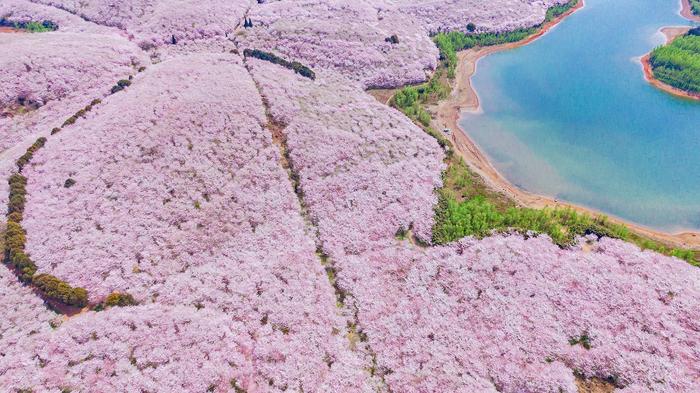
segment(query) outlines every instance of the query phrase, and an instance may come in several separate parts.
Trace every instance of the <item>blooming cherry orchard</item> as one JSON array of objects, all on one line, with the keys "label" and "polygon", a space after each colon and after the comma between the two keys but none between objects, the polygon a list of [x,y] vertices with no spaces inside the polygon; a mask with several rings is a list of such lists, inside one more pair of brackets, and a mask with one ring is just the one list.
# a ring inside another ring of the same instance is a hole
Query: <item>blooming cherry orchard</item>
[{"label": "blooming cherry orchard", "polygon": [[[360,83],[366,88],[394,87],[423,82],[437,66],[438,52],[428,37],[430,33],[451,30],[465,30],[468,22],[476,23],[480,31],[498,32],[536,25],[543,21],[548,7],[567,1],[561,0],[532,1],[514,0],[483,1],[477,0],[423,1],[419,0],[298,0],[294,1],[266,1],[252,7],[248,15],[253,24],[252,28],[244,30],[238,38],[242,46],[274,51],[314,68],[330,69]],[[393,35],[399,42],[390,42]]]},{"label": "blooming cherry orchard", "polygon": [[268,63],[248,58],[253,74],[269,104],[272,117],[286,125],[283,131],[293,169],[298,173],[305,203],[318,227],[325,251],[331,255],[362,252],[377,242],[384,244],[385,239],[392,239],[399,230],[412,228],[423,241],[430,241],[433,222],[433,207],[437,200],[433,189],[440,187],[443,154],[436,141],[395,110],[388,109],[367,94],[352,88],[343,79],[328,77],[314,82]]},{"label": "blooming cherry orchard", "polygon": [[17,389],[28,386],[42,386],[45,391],[60,391],[67,388],[76,391],[193,391],[229,391],[234,386],[254,386],[255,362],[253,355],[255,344],[241,323],[234,322],[225,314],[211,310],[198,311],[189,307],[173,307],[140,306],[136,308],[114,308],[101,313],[80,315],[64,323],[54,331],[44,332],[38,335],[25,354],[20,354],[12,361],[6,357],[0,360],[0,370],[7,371],[0,378],[2,387]]},{"label": "blooming cherry orchard", "polygon": [[[368,382],[359,358],[347,352],[343,333],[346,325],[336,309],[333,292],[317,257],[313,240],[307,236],[290,181],[279,163],[279,152],[271,142],[271,134],[261,127],[265,121],[263,106],[256,88],[236,55],[205,55],[166,61],[137,77],[127,91],[108,97],[87,119],[53,137],[25,171],[29,180],[24,224],[28,234],[27,248],[42,272],[49,273],[88,290],[92,301],[96,303],[113,291],[129,292],[141,303],[182,304],[195,308],[217,309],[245,325],[258,341],[253,353],[259,358],[258,378],[271,379],[276,390],[295,385],[314,392],[329,383],[360,388]],[[75,182],[66,188],[67,178]],[[344,382],[333,381],[343,375]]]},{"label": "blooming cherry orchard", "polygon": [[[85,287],[97,300],[115,290],[131,290],[142,293],[141,300],[166,278],[219,255],[210,255],[213,249],[234,241],[237,230],[246,235],[267,230],[264,209],[276,209],[283,214],[293,211],[295,199],[282,197],[289,187],[285,174],[276,163],[276,152],[262,128],[264,111],[255,86],[236,56],[217,55],[182,58],[153,66],[151,71],[137,76],[128,90],[108,97],[82,121],[54,136],[34,158],[33,164],[24,170],[29,180],[25,224],[28,234],[28,249],[37,259],[39,266]],[[74,185],[66,187],[66,179],[73,179]],[[62,230],[54,232],[52,223]]]},{"label": "blooming cherry orchard", "polygon": [[[367,0],[304,0],[272,2],[251,8],[249,17],[253,22],[253,27],[242,32],[239,40],[244,47],[273,50],[292,60],[299,61],[313,68],[330,69],[360,83],[365,87],[389,87],[425,81],[437,64],[438,52],[425,31],[412,20],[399,13],[383,15]],[[392,43],[385,40],[395,34],[399,39],[399,43]]]},{"label": "blooming cherry orchard", "polygon": [[[435,140],[399,112],[375,100],[363,90],[369,87],[393,87],[425,81],[438,64],[438,51],[428,35],[439,30],[463,30],[472,22],[478,31],[503,31],[542,23],[548,7],[561,0],[357,0],[205,1],[129,0],[8,0],[0,2],[3,24],[51,21],[59,27],[51,33],[0,32],[0,82],[0,201],[9,208],[7,257],[0,269],[0,383],[1,392],[432,392],[577,393],[583,381],[604,381],[622,392],[700,392],[700,270],[677,259],[643,251],[622,241],[590,237],[569,248],[556,247],[547,236],[495,234],[482,240],[468,238],[443,246],[430,246],[438,188],[442,186],[445,152]],[[90,305],[69,315],[51,307],[39,283],[85,288]],[[37,270],[18,281],[17,266]],[[32,145],[29,158],[14,163]],[[13,199],[7,202],[12,174]]]},{"label": "blooming cherry orchard", "polygon": [[145,58],[137,46],[120,36],[83,33],[43,33],[41,34],[0,34],[0,51],[13,55],[0,57],[0,110],[7,115],[0,119],[0,148],[5,149],[20,137],[27,136],[27,131],[20,128],[31,128],[32,122],[41,123],[45,128],[50,124],[42,120],[44,113],[39,114],[29,113],[29,119],[16,115],[19,105],[25,110],[37,109],[52,102],[56,102],[56,108],[46,108],[46,117],[61,110],[65,103],[57,103],[62,100],[73,102],[84,107],[94,97],[105,95],[116,81],[136,72],[135,66],[145,62]]},{"label": "blooming cherry orchard", "polygon": [[[35,334],[32,342],[26,345],[23,352],[0,358],[0,385],[13,391],[31,386],[37,387],[36,392],[73,391],[122,392],[156,391],[161,392],[233,392],[237,389],[251,392],[297,390],[326,392],[347,391],[371,391],[360,384],[350,385],[357,373],[338,370],[349,365],[341,363],[348,359],[328,354],[329,367],[324,363],[325,370],[315,370],[302,361],[295,362],[296,372],[306,372],[305,381],[325,381],[322,385],[307,384],[297,385],[285,379],[290,376],[281,372],[266,374],[268,368],[284,365],[285,344],[266,343],[254,334],[246,325],[219,311],[178,306],[147,305],[128,308],[114,308],[98,313],[81,314],[62,324],[57,329]],[[349,364],[360,371],[361,364]]]},{"label": "blooming cherry orchard", "polygon": [[337,260],[340,285],[353,295],[352,306],[357,307],[359,323],[377,355],[377,364],[392,391],[411,392],[433,391],[576,392],[575,374],[611,380],[625,391],[692,392],[700,390],[700,272],[683,261],[644,251],[621,241],[605,239],[595,244],[592,252],[559,249],[545,236],[526,240],[519,236],[498,236],[479,241],[467,239],[450,246],[419,250],[404,243],[375,252]]},{"label": "blooming cherry orchard", "polygon": [[0,14],[6,21],[13,22],[51,21],[58,27],[57,31],[62,32],[73,32],[123,35],[118,28],[99,25],[91,22],[62,9],[46,5],[33,2],[29,0],[4,0],[0,5]]},{"label": "blooming cherry orchard", "polygon": [[[14,161],[40,136],[47,136],[54,127],[58,127],[68,118],[95,99],[105,96],[116,81],[136,73],[137,68],[147,63],[147,56],[135,45],[123,37],[113,34],[89,33],[91,24],[84,22],[74,23],[87,31],[62,33],[62,27],[55,33],[21,34],[0,34],[0,52],[13,55],[0,57],[0,134],[0,173],[5,180],[14,168]],[[20,1],[0,2],[0,12],[4,9],[16,17],[18,9],[25,10]],[[7,204],[7,182],[3,180],[0,184],[0,202]],[[55,14],[68,14],[60,10],[40,14],[49,17]],[[28,20],[21,17],[17,20]]]},{"label": "blooming cherry orchard", "polygon": [[[35,334],[49,329],[49,321],[57,315],[45,308],[43,303],[33,292],[30,288],[21,285],[11,271],[0,265],[0,285],[2,289],[0,293],[0,308],[3,316],[0,320],[0,349],[0,359],[7,359],[11,357],[11,349],[15,348],[22,341]],[[5,371],[0,366],[0,375]]]},{"label": "blooming cherry orchard", "polygon": [[121,1],[97,0],[87,2],[78,0],[35,0],[35,2],[57,7],[100,25],[115,27],[125,32],[145,49],[179,42],[206,39],[231,33],[239,23],[248,7],[255,1],[251,0],[180,0],[176,1],[158,0],[125,0]]},{"label": "blooming cherry orchard", "polygon": [[542,23],[548,8],[554,5],[567,3],[569,0],[554,0],[534,1],[512,0],[485,1],[477,0],[450,0],[437,2],[430,0],[377,0],[376,3],[382,3],[387,12],[399,12],[415,19],[422,27],[431,32],[459,30],[464,32],[468,23],[473,23],[479,31],[503,32],[520,28],[527,28]]}]

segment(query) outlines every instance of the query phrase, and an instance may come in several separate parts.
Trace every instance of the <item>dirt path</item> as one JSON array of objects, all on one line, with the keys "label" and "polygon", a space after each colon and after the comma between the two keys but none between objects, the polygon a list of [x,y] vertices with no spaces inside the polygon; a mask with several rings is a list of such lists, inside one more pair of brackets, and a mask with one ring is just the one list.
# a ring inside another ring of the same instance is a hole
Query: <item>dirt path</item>
[{"label": "dirt path", "polygon": [[579,393],[612,393],[615,389],[614,385],[608,382],[595,378],[590,379],[586,380],[582,378],[577,376],[576,379],[576,383]]},{"label": "dirt path", "polygon": [[399,89],[370,89],[366,92],[373,96],[377,101],[386,105],[389,105],[392,97]]},{"label": "dirt path", "polygon": [[0,33],[20,33],[21,31],[12,27],[2,26],[0,26]]},{"label": "dirt path", "polygon": [[[474,172],[480,175],[491,188],[506,195],[522,206],[535,208],[552,207],[568,207],[580,212],[598,215],[603,213],[586,207],[560,201],[550,197],[527,192],[513,185],[502,176],[468,135],[459,125],[460,114],[464,111],[480,111],[479,97],[471,84],[471,77],[475,73],[479,59],[492,53],[525,45],[537,39],[563,19],[584,6],[582,1],[576,7],[545,25],[540,33],[521,42],[490,47],[466,50],[458,53],[458,65],[456,71],[455,85],[451,96],[439,104],[436,109],[436,129],[448,128],[452,130],[452,139],[456,150]],[[700,232],[688,232],[671,234],[655,230],[616,218],[610,217],[609,221],[626,225],[631,231],[675,247],[690,248],[700,250]]]}]

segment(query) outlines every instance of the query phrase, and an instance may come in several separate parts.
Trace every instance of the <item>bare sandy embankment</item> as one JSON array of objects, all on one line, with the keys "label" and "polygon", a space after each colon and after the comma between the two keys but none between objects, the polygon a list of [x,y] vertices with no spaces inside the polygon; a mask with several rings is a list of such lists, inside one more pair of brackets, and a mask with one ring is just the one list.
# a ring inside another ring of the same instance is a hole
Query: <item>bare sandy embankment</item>
[{"label": "bare sandy embankment", "polygon": [[19,33],[20,31],[14,28],[5,26],[0,26],[0,33]]},{"label": "bare sandy embankment", "polygon": [[689,0],[680,0],[681,6],[680,14],[685,18],[693,21],[700,22],[700,16],[696,15],[691,12],[690,4]]},{"label": "bare sandy embankment", "polygon": [[[535,208],[552,207],[568,207],[580,212],[596,215],[605,214],[599,211],[586,207],[560,201],[552,197],[531,193],[521,189],[511,183],[503,177],[469,136],[467,132],[460,127],[459,120],[462,111],[478,111],[480,107],[478,95],[471,85],[471,77],[475,73],[479,59],[492,53],[525,45],[542,36],[560,21],[584,6],[583,0],[576,7],[545,25],[540,33],[520,42],[482,48],[477,48],[459,52],[455,83],[451,96],[437,105],[437,127],[461,131],[452,133],[452,140],[456,150],[469,166],[473,170],[483,178],[489,186],[511,198],[522,206]],[[644,236],[672,246],[696,249],[700,249],[700,232],[687,232],[671,234],[655,230],[611,216],[609,221],[626,225],[632,231]]]},{"label": "bare sandy embankment", "polygon": [[[649,61],[650,57],[650,52],[642,57],[640,59],[644,73],[644,76],[647,81],[654,86],[670,94],[680,97],[695,100],[700,100],[700,93],[691,93],[669,85],[655,78],[651,65]],[[665,27],[660,30],[664,35],[666,39],[666,44],[671,43],[676,38],[687,33],[690,28],[683,26],[678,26],[676,27]]]}]

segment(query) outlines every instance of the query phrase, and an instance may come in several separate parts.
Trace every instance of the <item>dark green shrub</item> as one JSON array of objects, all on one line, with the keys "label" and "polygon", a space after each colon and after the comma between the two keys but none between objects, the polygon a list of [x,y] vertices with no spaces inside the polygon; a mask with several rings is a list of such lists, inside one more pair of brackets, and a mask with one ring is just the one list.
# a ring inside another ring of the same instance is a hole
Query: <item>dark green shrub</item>
[{"label": "dark green shrub", "polygon": [[67,188],[69,188],[75,185],[76,181],[74,179],[70,178],[68,178],[64,183],[64,187]]},{"label": "dark green shrub", "polygon": [[5,234],[5,262],[18,269],[20,281],[27,282],[31,281],[31,277],[35,274],[37,269],[34,263],[24,251],[26,240],[26,235],[19,222],[13,221],[8,221]]},{"label": "dark green shrub", "polygon": [[23,168],[25,166],[30,162],[32,158],[34,153],[44,146],[47,140],[45,137],[40,137],[27,149],[26,153],[17,160],[16,163],[20,172]]},{"label": "dark green shrub", "polygon": [[270,62],[284,67],[290,69],[304,77],[315,80],[315,73],[308,67],[298,62],[290,62],[271,53],[262,51],[257,49],[244,49],[244,57],[251,57]]},{"label": "dark green shrub", "polygon": [[387,42],[393,44],[397,44],[399,43],[399,39],[397,35],[393,34],[395,35],[393,35],[389,37],[385,38],[385,42]]},{"label": "dark green shrub", "polygon": [[58,30],[59,27],[57,23],[56,23],[52,21],[46,20],[42,22],[42,25],[45,29],[53,31]]},{"label": "dark green shrub", "polygon": [[8,178],[8,183],[11,187],[26,186],[27,182],[27,178],[24,176],[20,174],[14,173],[16,174],[11,175],[9,179]]},{"label": "dark green shrub", "polygon": [[61,127],[63,127],[74,124],[77,120],[78,119],[74,116],[72,116],[65,120]]},{"label": "dark green shrub", "polygon": [[304,67],[298,71],[298,74],[309,79],[315,80],[315,74],[313,71],[306,67]]},{"label": "dark green shrub", "polygon": [[466,29],[470,33],[475,31],[476,30],[476,26],[475,24],[470,22],[470,23],[467,24]]},{"label": "dark green shrub", "polygon": [[47,138],[45,137],[39,137],[34,143],[28,150],[34,152],[38,150],[44,146],[47,141]]},{"label": "dark green shrub", "polygon": [[569,340],[569,344],[573,346],[579,344],[585,348],[586,350],[590,350],[591,346],[590,337],[587,332],[583,332],[580,337],[570,337]]},{"label": "dark green shrub", "polygon": [[104,302],[104,307],[123,307],[136,305],[137,303],[133,297],[133,296],[127,293],[114,292],[107,296]]},{"label": "dark green shrub", "polygon": [[9,261],[16,255],[24,250],[26,240],[26,236],[24,230],[18,222],[8,221],[6,228],[5,235],[5,254]]},{"label": "dark green shrub", "polygon": [[[18,173],[15,173],[9,178],[8,183],[10,187],[10,191],[9,195],[10,201],[13,197],[18,196],[25,198],[26,192],[27,178]],[[8,214],[14,212],[8,210]]]},{"label": "dark green shrub", "polygon": [[691,11],[692,14],[700,16],[700,0],[689,0]]},{"label": "dark green shrub", "polygon": [[26,198],[25,195],[19,194],[15,194],[17,195],[12,195],[9,201],[8,206],[8,213],[18,212],[22,213],[24,211],[24,207],[26,202]]},{"label": "dark green shrub", "polygon": [[33,156],[33,153],[29,152],[27,152],[19,158],[17,159],[16,164],[17,166],[19,171],[21,172],[26,165],[30,162]]},{"label": "dark green shrub", "polygon": [[[16,173],[18,174],[13,174],[10,178],[8,182],[10,186],[10,190],[9,197],[11,199],[15,196],[20,196],[24,198],[26,194],[26,184],[27,186],[26,178],[20,174]],[[9,210],[8,213],[12,213]]]},{"label": "dark green shrub", "polygon": [[18,212],[14,212],[7,215],[7,221],[10,222],[20,223],[23,219],[22,213]]},{"label": "dark green shrub", "polygon": [[51,135],[55,135],[57,133],[61,131],[61,129],[57,127],[56,127],[51,130]]},{"label": "dark green shrub", "polygon": [[131,81],[126,79],[120,79],[111,89],[111,93],[113,94],[125,89],[127,87],[131,85]]},{"label": "dark green shrub", "polygon": [[67,304],[78,307],[85,307],[88,303],[88,292],[84,288],[78,287],[72,289],[71,295]]},{"label": "dark green shrub", "polygon": [[54,276],[47,274],[39,274],[34,276],[32,281],[36,287],[48,297],[59,301],[67,305],[77,307],[85,307],[88,303],[87,291],[82,288],[73,288],[70,285]]},{"label": "dark green shrub", "polygon": [[37,271],[37,267],[27,254],[22,251],[17,252],[11,257],[10,262],[20,273],[19,277],[22,282],[31,282],[32,278]]}]

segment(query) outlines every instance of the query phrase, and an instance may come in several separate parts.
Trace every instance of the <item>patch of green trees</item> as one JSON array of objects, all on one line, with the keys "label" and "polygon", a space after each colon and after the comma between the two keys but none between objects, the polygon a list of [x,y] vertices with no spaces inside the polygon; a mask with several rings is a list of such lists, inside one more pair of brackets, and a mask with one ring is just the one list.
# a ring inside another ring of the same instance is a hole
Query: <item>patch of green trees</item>
[{"label": "patch of green trees", "polygon": [[652,51],[649,60],[655,78],[671,86],[693,93],[700,93],[700,36],[700,32],[695,29],[684,36],[678,37],[669,44],[664,46],[658,47]]},{"label": "patch of green trees", "polygon": [[256,49],[244,49],[244,57],[251,57],[270,62],[287,68],[304,77],[315,80],[315,73],[308,67],[296,61],[292,62],[286,60],[272,53]]},{"label": "patch of green trees", "polygon": [[115,307],[124,307],[133,306],[138,304],[132,295],[128,293],[124,292],[113,292],[107,296],[103,302],[96,305],[93,309],[95,311],[102,311],[108,308]]},{"label": "patch of green trees", "polygon": [[696,266],[700,266],[700,253],[692,250],[668,247],[660,243],[633,233],[624,225],[613,223],[604,216],[595,217],[588,214],[579,213],[569,208],[554,208],[536,209],[519,207],[503,195],[489,190],[482,178],[472,172],[459,156],[450,156],[447,169],[443,174],[443,187],[438,190],[439,202],[435,209],[435,224],[433,228],[433,243],[438,244],[446,244],[466,236],[485,237],[495,232],[518,232],[525,235],[538,234],[546,234],[552,238],[553,242],[561,247],[571,246],[577,237],[590,234],[619,239],[636,244],[642,248],[677,257]]},{"label": "patch of green trees", "polygon": [[551,7],[547,10],[545,18],[545,22],[551,21],[567,12],[571,9],[578,5],[579,0],[572,0],[564,4],[556,5]]},{"label": "patch of green trees", "polygon": [[693,13],[695,15],[700,15],[700,0],[688,0],[690,5],[691,13]]},{"label": "patch of green trees", "polygon": [[33,21],[20,22],[10,21],[4,18],[0,18],[0,26],[5,27],[9,27],[30,32],[45,32],[54,31],[58,29],[58,25],[52,21],[46,20],[41,22]]},{"label": "patch of green trees", "polygon": [[440,244],[448,243],[466,236],[486,237],[495,231],[516,231],[525,234],[532,232],[548,234],[556,244],[562,247],[572,245],[575,241],[577,236],[592,234],[617,238],[628,238],[629,232],[625,226],[610,224],[604,217],[594,218],[588,215],[578,213],[572,209],[539,209],[512,207],[502,211],[484,197],[480,195],[461,202],[443,193],[440,198],[436,214],[436,223],[433,234],[434,242]]},{"label": "patch of green trees", "polygon": [[441,82],[439,76],[431,78],[427,83],[415,86],[409,86],[399,90],[395,94],[392,100],[392,105],[400,110],[413,120],[418,122],[425,127],[430,127],[432,117],[429,112],[425,110],[423,105],[433,100],[443,99],[449,95],[450,88]]}]

